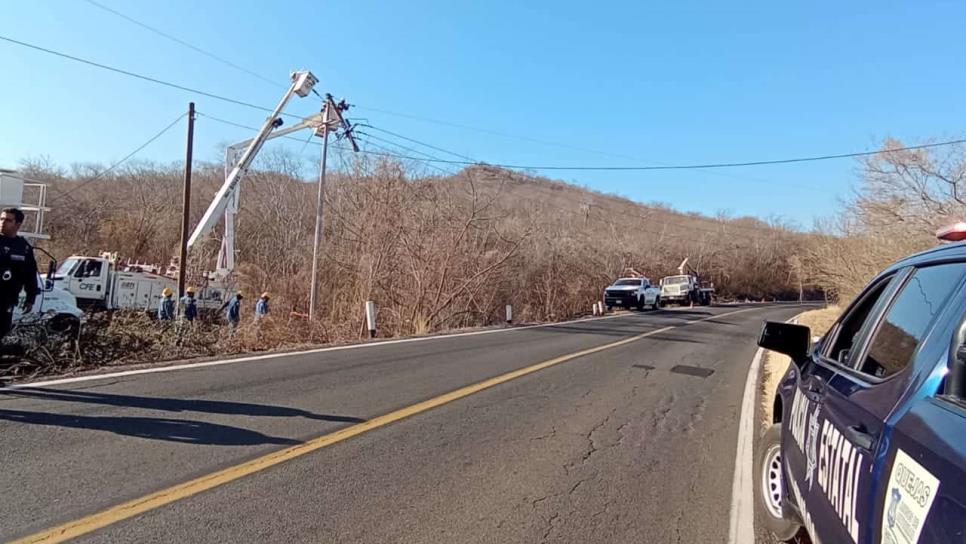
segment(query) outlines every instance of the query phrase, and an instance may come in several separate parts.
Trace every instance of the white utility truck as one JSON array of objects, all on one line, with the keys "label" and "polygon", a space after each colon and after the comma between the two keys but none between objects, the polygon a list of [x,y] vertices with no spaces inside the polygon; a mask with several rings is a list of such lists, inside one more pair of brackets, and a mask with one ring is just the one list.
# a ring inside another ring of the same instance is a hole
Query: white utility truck
[{"label": "white utility truck", "polygon": [[[139,264],[119,264],[116,254],[104,253],[99,257],[76,255],[67,258],[51,277],[54,284],[74,295],[82,308],[96,310],[138,309],[151,311],[157,308],[164,289],[168,288],[176,293],[178,289],[178,279],[155,266]],[[228,286],[210,283],[195,288],[199,309],[218,309],[226,299]]]},{"label": "white utility truck", "polygon": [[688,304],[711,305],[714,293],[714,284],[703,284],[698,275],[691,267],[687,266],[687,257],[678,267],[678,275],[664,277],[661,281],[661,300],[666,304],[676,303],[681,304]]}]

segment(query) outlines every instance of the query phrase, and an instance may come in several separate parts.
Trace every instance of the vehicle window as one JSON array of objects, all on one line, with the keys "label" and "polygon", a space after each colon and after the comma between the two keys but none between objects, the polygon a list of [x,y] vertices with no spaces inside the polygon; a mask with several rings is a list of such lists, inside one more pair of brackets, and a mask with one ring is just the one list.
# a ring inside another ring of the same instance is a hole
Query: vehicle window
[{"label": "vehicle window", "polygon": [[688,282],[688,276],[674,276],[670,277],[662,279],[662,285],[667,285],[684,284]]},{"label": "vehicle window", "polygon": [[878,315],[873,310],[885,303],[883,295],[894,276],[890,276],[881,280],[856,303],[835,329],[834,340],[825,353],[826,357],[843,365],[849,365],[850,359],[854,345],[859,336],[860,331],[870,315]]},{"label": "vehicle window", "polygon": [[637,286],[641,284],[641,280],[635,279],[626,279],[617,281],[612,285],[617,286]]},{"label": "vehicle window", "polygon": [[911,361],[915,352],[923,338],[953,292],[961,286],[966,267],[966,263],[953,263],[917,269],[905,284],[874,334],[868,352],[859,368],[861,372],[880,378],[888,377],[904,369]]},{"label": "vehicle window", "polygon": [[101,270],[101,261],[90,259],[85,259],[77,269],[74,276],[81,278],[86,277],[99,277]]},{"label": "vehicle window", "polygon": [[71,274],[77,265],[80,260],[69,258],[62,263],[58,269],[56,273],[59,276],[67,276]]}]

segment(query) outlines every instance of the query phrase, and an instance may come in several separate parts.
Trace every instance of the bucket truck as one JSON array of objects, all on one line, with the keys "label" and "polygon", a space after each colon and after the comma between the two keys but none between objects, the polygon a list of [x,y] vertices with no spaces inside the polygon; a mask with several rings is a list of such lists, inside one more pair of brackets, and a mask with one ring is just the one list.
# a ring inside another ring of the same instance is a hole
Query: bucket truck
[{"label": "bucket truck", "polygon": [[[226,150],[225,180],[187,242],[189,249],[213,230],[223,214],[225,222],[224,233],[213,278],[216,281],[225,281],[235,267],[235,217],[238,211],[239,181],[248,170],[264,143],[271,139],[281,137],[306,128],[311,128],[316,136],[323,136],[326,130],[334,130],[340,127],[346,128],[347,124],[338,112],[338,107],[332,116],[326,113],[327,107],[323,107],[322,112],[308,117],[293,126],[281,129],[283,122],[280,114],[293,95],[305,98],[319,80],[309,71],[292,72],[290,87],[254,137],[231,145]],[[332,103],[331,97],[326,97],[326,106]]]},{"label": "bucket truck", "polygon": [[689,258],[685,258],[678,267],[678,275],[664,277],[661,281],[661,301],[667,304],[676,302],[682,304],[696,303],[702,305],[711,305],[714,291],[714,284],[702,284],[696,271],[688,265]]}]

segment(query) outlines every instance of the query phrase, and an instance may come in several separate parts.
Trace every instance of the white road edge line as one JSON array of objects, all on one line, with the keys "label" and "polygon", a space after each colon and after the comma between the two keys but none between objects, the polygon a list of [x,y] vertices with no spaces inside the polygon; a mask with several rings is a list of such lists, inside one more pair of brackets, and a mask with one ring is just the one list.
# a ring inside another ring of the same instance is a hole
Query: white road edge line
[{"label": "white road edge line", "polygon": [[[761,363],[765,350],[760,347],[756,352],[749,369],[743,394],[739,424],[736,456],[733,480],[728,544],[736,544],[754,541],[754,460],[754,430],[757,426],[757,389],[760,383]],[[797,323],[803,312],[787,320],[790,323]]]},{"label": "white road edge line", "polygon": [[761,362],[764,350],[759,347],[752,361],[747,377],[741,406],[733,481],[728,544],[741,544],[754,542],[753,446],[754,446],[753,436],[755,425],[755,395],[759,379]]},{"label": "white road edge line", "polygon": [[[168,372],[249,362],[287,357],[353,349],[359,349],[406,343],[419,342],[488,334],[513,332],[525,330],[593,321],[606,320],[645,314],[629,313],[608,316],[585,318],[567,321],[516,327],[504,329],[497,329],[392,340],[311,349],[302,351],[272,353],[260,355],[149,368],[55,379],[44,381],[23,383],[0,386],[0,391],[37,387],[44,387],[146,374]],[[674,312],[675,308],[664,310]]]}]

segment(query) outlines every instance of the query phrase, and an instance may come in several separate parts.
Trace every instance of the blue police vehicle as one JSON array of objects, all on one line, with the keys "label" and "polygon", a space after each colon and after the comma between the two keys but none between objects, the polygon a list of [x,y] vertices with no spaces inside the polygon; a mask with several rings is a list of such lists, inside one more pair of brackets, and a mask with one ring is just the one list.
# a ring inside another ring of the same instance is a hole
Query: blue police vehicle
[{"label": "blue police vehicle", "polygon": [[[758,345],[791,356],[793,363],[780,383],[775,402],[775,421],[762,439],[755,458],[755,481],[758,521],[781,539],[789,539],[804,530],[815,544],[862,543],[902,544],[915,543],[966,543],[966,299],[966,243],[949,243],[897,262],[878,275],[847,308],[825,336],[813,345],[809,328],[789,323],[765,322]],[[959,223],[936,233],[944,242],[966,241],[966,223]]]}]

